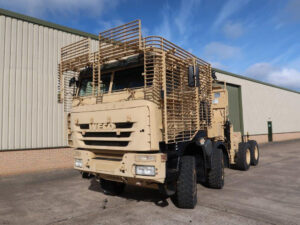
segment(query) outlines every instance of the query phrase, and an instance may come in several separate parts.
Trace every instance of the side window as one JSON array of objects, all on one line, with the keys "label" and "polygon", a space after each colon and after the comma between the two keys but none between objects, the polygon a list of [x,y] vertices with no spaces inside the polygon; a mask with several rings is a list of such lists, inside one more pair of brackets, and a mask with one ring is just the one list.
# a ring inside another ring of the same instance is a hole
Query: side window
[{"label": "side window", "polygon": [[[92,77],[88,77],[81,80],[79,92],[79,96],[83,97],[84,96],[88,96],[92,95],[93,87]],[[107,74],[102,74],[101,77],[101,84],[100,89],[101,93],[107,93],[109,89],[110,81],[111,77],[111,73]],[[97,85],[96,87],[96,95],[97,93]]]},{"label": "side window", "polygon": [[218,104],[219,103],[219,99],[221,95],[221,93],[219,92],[215,92],[214,94],[214,98],[212,103],[214,104]]},{"label": "side window", "polygon": [[92,82],[92,78],[87,78],[82,80],[80,85],[79,96],[87,96],[92,95],[92,89],[93,91]]}]

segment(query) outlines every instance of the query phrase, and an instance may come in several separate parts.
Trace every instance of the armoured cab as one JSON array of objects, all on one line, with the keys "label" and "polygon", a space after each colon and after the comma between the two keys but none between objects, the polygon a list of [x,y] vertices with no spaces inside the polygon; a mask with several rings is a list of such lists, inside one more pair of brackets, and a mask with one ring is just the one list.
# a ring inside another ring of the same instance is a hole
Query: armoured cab
[{"label": "armoured cab", "polygon": [[[61,62],[59,66],[60,89],[59,100],[65,102],[65,111],[72,112],[69,117],[69,136],[70,144],[77,148],[83,148],[109,150],[144,151],[160,151],[159,146],[161,142],[168,144],[192,140],[199,130],[206,130],[211,124],[211,109],[212,91],[211,68],[209,64],[163,38],[155,36],[142,38],[140,21],[138,20],[100,33],[97,51],[92,52],[91,39],[85,39],[62,48],[61,53]],[[71,80],[70,85],[65,85]]]}]

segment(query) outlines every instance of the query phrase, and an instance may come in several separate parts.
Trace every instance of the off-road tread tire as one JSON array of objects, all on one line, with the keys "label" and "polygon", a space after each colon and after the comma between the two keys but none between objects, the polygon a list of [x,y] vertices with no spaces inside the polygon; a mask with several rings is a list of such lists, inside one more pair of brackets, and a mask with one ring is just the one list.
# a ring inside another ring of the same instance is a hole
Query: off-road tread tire
[{"label": "off-road tread tire", "polygon": [[104,194],[109,195],[119,195],[123,192],[125,188],[125,184],[123,183],[107,180],[101,178],[100,181],[100,185],[104,192]]},{"label": "off-road tread tire", "polygon": [[214,149],[212,156],[211,167],[211,168],[208,173],[207,179],[207,183],[208,187],[218,189],[222,189],[224,185],[224,162],[223,153],[221,149]]},{"label": "off-road tread tire", "polygon": [[175,201],[176,205],[180,208],[193,209],[195,206],[197,202],[197,183],[196,166],[195,157],[193,156],[183,156],[180,161],[180,169],[178,178],[177,182],[177,186],[175,196]]},{"label": "off-road tread tire", "polygon": [[[237,156],[236,167],[238,170],[247,171],[250,167],[251,162],[249,165],[248,165],[246,161],[246,150],[249,149],[250,149],[250,147],[249,143],[244,142],[240,142],[242,143],[239,143],[239,149],[237,153]],[[250,153],[251,155],[251,150]]]},{"label": "off-road tread tire", "polygon": [[[251,140],[248,142],[250,146],[251,161],[251,165],[255,166],[258,165],[259,161],[259,148],[257,142],[255,140]],[[258,153],[258,157],[256,160],[255,157],[254,149],[255,151],[255,146],[257,146]]]}]

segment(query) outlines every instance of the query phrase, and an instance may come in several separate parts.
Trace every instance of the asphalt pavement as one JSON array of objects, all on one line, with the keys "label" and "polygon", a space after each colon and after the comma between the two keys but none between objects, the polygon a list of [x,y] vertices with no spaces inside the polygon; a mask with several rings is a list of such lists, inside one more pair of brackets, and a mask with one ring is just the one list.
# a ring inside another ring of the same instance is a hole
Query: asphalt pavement
[{"label": "asphalt pavement", "polygon": [[177,209],[169,198],[165,199],[155,190],[129,186],[121,196],[105,196],[95,179],[82,179],[79,173],[73,170],[64,170],[40,173],[28,174],[10,177],[0,177],[0,224],[110,224],[193,224],[300,224],[300,140],[277,143],[267,144],[260,147],[261,156],[259,165],[246,172],[228,169],[225,170],[225,187],[221,190],[210,189],[198,184],[198,204],[194,210]]}]

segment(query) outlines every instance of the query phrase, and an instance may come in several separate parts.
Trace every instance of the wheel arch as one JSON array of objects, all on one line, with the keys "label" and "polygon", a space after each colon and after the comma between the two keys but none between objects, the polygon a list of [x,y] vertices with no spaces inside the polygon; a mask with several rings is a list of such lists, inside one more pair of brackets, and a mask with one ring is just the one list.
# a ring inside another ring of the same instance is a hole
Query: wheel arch
[{"label": "wheel arch", "polygon": [[221,149],[223,153],[224,161],[224,166],[227,168],[229,168],[230,165],[229,156],[227,149],[223,142],[217,142],[216,144],[216,148]]},{"label": "wheel arch", "polygon": [[190,155],[190,156],[194,156],[196,161],[197,175],[198,182],[205,182],[208,165],[207,158],[205,154],[204,149],[200,146],[195,143],[197,142],[192,142],[185,146],[183,153],[183,156]]}]

